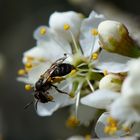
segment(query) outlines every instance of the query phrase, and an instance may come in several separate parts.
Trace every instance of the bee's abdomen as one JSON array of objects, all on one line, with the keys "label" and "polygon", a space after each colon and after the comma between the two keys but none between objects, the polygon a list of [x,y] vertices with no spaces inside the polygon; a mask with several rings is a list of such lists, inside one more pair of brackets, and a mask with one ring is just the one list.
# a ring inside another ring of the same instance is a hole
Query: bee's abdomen
[{"label": "bee's abdomen", "polygon": [[57,67],[51,75],[51,77],[60,76],[64,76],[70,73],[74,68],[74,66],[70,64],[64,63],[57,66]]}]

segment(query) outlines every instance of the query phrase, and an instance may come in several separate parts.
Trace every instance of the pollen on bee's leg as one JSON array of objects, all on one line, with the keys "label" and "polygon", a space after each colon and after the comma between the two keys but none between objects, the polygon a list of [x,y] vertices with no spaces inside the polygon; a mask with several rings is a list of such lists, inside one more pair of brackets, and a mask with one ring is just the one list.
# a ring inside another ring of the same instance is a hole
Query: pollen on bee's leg
[{"label": "pollen on bee's leg", "polygon": [[25,86],[25,90],[28,91],[32,90],[33,87],[29,84],[26,84]]},{"label": "pollen on bee's leg", "polygon": [[66,79],[63,77],[57,76],[51,79],[52,84],[53,83],[58,83]]},{"label": "pollen on bee's leg", "polygon": [[77,127],[80,123],[80,122],[77,118],[77,117],[73,115],[71,116],[70,116],[66,122],[66,126],[72,128],[73,128]]},{"label": "pollen on bee's leg", "polygon": [[52,97],[54,96],[48,95],[47,96],[48,101],[53,101],[54,98]]}]

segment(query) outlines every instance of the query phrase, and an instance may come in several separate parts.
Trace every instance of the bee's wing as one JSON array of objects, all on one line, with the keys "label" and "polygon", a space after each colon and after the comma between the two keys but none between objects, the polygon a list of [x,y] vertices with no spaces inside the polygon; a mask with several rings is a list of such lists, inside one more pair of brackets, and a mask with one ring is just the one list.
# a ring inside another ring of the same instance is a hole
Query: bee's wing
[{"label": "bee's wing", "polygon": [[55,61],[51,66],[42,76],[45,80],[44,82],[48,80],[49,79],[51,75],[57,67],[59,64],[63,63],[63,61],[68,57],[66,56],[63,57]]}]

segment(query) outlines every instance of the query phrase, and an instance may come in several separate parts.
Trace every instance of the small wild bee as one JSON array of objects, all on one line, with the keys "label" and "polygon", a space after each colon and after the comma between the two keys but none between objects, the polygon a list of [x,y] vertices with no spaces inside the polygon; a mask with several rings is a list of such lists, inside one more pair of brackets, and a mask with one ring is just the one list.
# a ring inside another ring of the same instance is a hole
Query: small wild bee
[{"label": "small wild bee", "polygon": [[[53,84],[53,80],[57,77],[59,76],[60,77],[64,76],[68,74],[74,69],[75,69],[73,65],[67,63],[63,63],[64,61],[67,57],[65,54],[65,56],[55,61],[51,66],[45,73],[41,75],[37,82],[35,83],[34,90],[34,96],[36,100],[37,100],[35,104],[37,110],[37,105],[38,101],[42,103],[46,103],[52,101],[53,103],[53,97],[49,94],[48,90],[53,87],[60,93],[67,94],[66,92],[62,91],[59,89],[58,88],[58,87]],[[31,103],[26,105],[25,108],[27,108],[30,104],[34,103],[33,102]]]}]

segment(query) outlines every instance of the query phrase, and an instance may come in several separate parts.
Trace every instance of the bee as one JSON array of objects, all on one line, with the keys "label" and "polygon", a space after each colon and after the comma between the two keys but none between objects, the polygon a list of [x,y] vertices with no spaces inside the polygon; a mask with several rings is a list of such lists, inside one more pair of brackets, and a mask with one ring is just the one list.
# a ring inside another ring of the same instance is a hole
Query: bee
[{"label": "bee", "polygon": [[[48,90],[52,88],[52,87],[60,93],[64,94],[68,94],[64,91],[60,90],[57,86],[53,84],[53,80],[54,81],[56,77],[62,77],[68,74],[74,69],[76,68],[72,65],[68,63],[63,63],[64,61],[67,57],[68,56],[64,55],[65,56],[55,61],[45,73],[44,71],[44,75],[43,73],[35,84],[34,89],[34,98],[36,99],[36,103],[35,104],[37,110],[37,103],[40,102],[42,103],[53,102],[53,97],[49,94]],[[34,103],[33,102],[28,104],[24,107],[27,108],[30,104]]]}]

